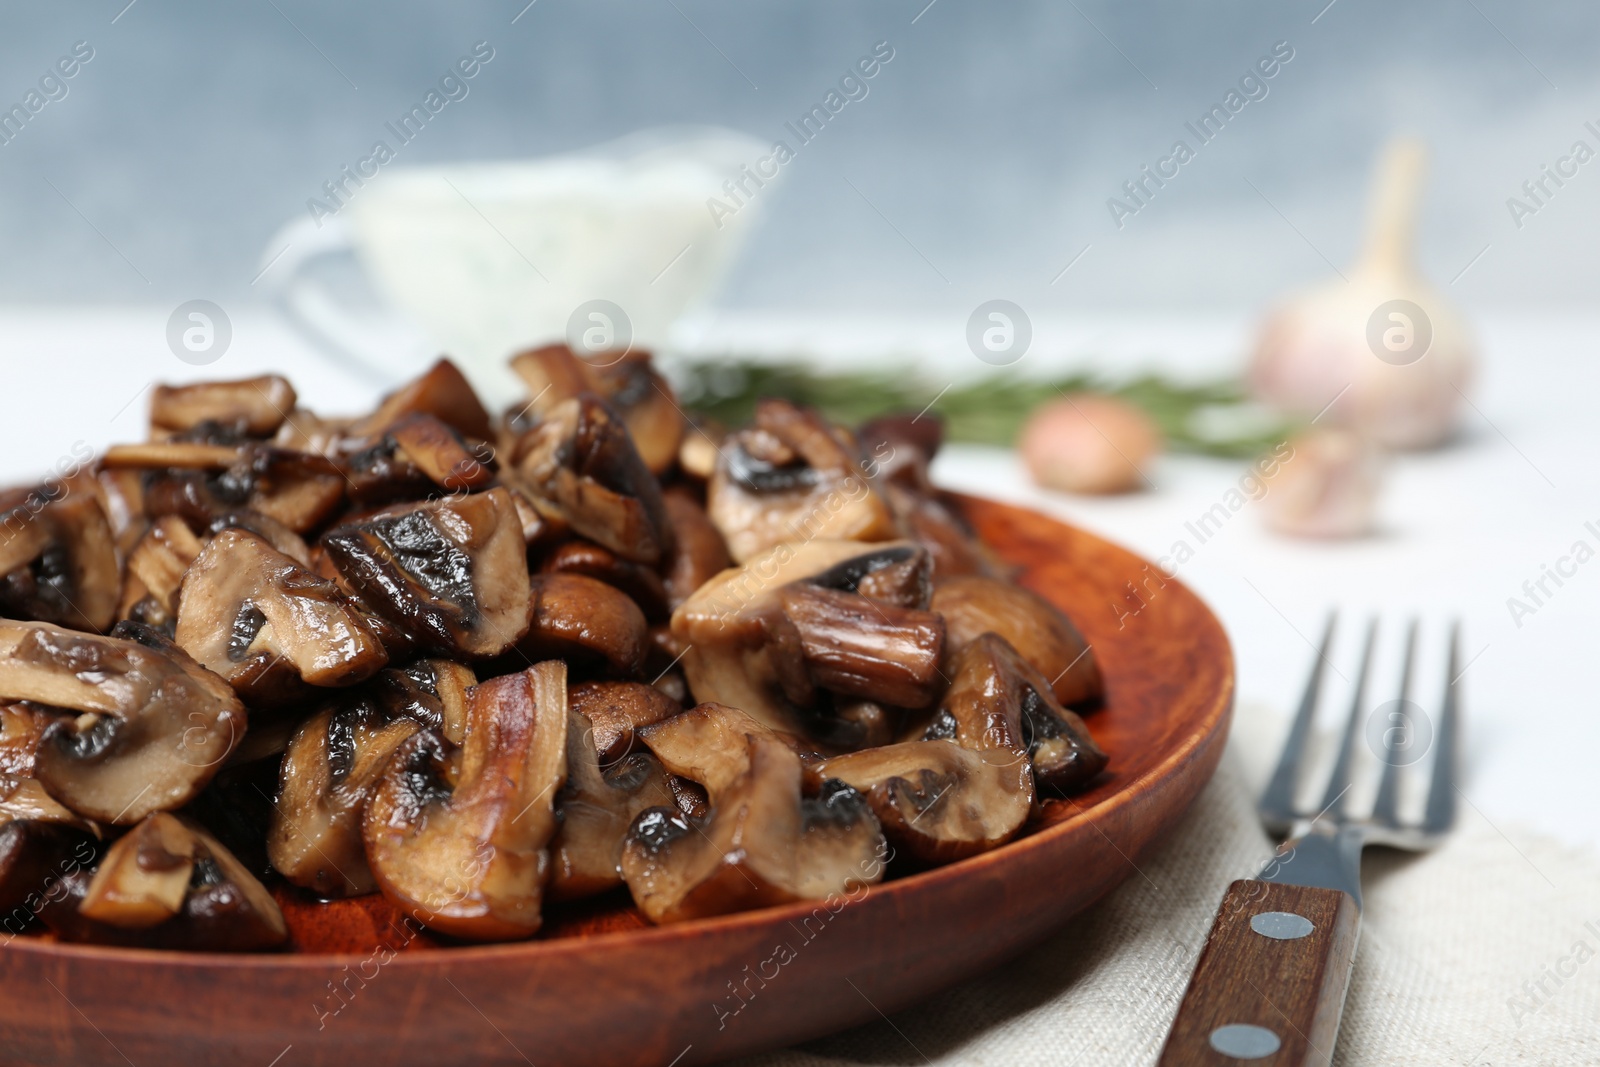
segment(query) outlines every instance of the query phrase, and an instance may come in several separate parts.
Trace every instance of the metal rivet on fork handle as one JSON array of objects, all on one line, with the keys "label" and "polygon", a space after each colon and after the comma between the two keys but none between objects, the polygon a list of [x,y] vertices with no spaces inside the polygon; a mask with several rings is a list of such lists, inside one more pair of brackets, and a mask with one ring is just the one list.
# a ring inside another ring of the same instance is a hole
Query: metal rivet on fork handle
[{"label": "metal rivet on fork handle", "polygon": [[1258,934],[1277,940],[1295,940],[1306,936],[1314,931],[1314,924],[1303,916],[1290,912],[1275,911],[1260,913],[1251,917],[1249,926]]},{"label": "metal rivet on fork handle", "polygon": [[1272,1055],[1281,1048],[1281,1041],[1274,1032],[1263,1027],[1249,1024],[1229,1024],[1216,1029],[1209,1035],[1209,1045],[1220,1054],[1240,1059],[1257,1059]]}]

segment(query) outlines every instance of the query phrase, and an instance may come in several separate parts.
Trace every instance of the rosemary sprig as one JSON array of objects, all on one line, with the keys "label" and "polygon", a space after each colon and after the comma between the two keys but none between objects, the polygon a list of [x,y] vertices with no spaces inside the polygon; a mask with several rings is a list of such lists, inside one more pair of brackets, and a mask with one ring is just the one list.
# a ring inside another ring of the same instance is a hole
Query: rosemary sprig
[{"label": "rosemary sprig", "polygon": [[917,412],[930,405],[944,419],[947,440],[1010,446],[1029,414],[1038,406],[1068,393],[1090,391],[1114,395],[1144,410],[1160,428],[1172,451],[1227,457],[1253,456],[1285,438],[1293,426],[1262,411],[1235,378],[1183,384],[1159,375],[1146,375],[1118,383],[1085,372],[1052,379],[1023,378],[1014,374],[997,374],[942,389],[908,368],[820,374],[799,365],[736,361],[690,363],[676,375],[685,406],[732,426],[749,420],[758,397],[779,396],[816,408],[838,422],[853,425],[882,414],[899,411]]}]

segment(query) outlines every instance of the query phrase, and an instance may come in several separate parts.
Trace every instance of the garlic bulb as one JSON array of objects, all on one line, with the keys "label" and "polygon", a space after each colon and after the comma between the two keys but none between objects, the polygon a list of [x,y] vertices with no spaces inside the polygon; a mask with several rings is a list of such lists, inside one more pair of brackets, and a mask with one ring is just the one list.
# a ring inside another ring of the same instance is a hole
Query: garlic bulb
[{"label": "garlic bulb", "polygon": [[1249,373],[1252,387],[1259,397],[1284,413],[1314,416],[1327,409],[1324,421],[1355,427],[1381,445],[1397,449],[1420,449],[1440,444],[1452,434],[1475,363],[1475,343],[1461,313],[1416,271],[1411,254],[1415,202],[1425,163],[1424,150],[1417,141],[1403,140],[1390,145],[1375,182],[1366,252],[1344,278],[1286,300],[1265,321]]},{"label": "garlic bulb", "polygon": [[1138,488],[1143,481],[1143,467],[1161,449],[1160,431],[1143,411],[1122,401],[1102,395],[1081,393],[1042,405],[1028,419],[1019,438],[1019,451],[1035,482],[1045,488],[1092,494],[1115,493]]},{"label": "garlic bulb", "polygon": [[1291,454],[1264,472],[1266,491],[1261,498],[1268,526],[1280,533],[1301,537],[1344,538],[1361,536],[1372,531],[1382,464],[1380,454],[1373,444],[1351,430],[1331,428],[1315,428],[1289,441]]}]

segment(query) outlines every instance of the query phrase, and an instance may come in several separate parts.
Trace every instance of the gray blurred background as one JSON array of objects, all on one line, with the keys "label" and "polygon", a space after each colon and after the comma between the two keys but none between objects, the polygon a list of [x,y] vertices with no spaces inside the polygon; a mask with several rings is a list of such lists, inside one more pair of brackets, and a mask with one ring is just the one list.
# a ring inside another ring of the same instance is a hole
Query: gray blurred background
[{"label": "gray blurred background", "polygon": [[[896,57],[793,164],[720,302],[724,308],[906,313],[1003,295],[1039,309],[1248,310],[1295,283],[1319,280],[1354,255],[1370,162],[1393,132],[1420,133],[1435,151],[1420,239],[1423,268],[1469,307],[1576,308],[1596,289],[1600,159],[1589,163],[1518,229],[1505,201],[1581,138],[1600,148],[1584,121],[1600,119],[1600,13],[1591,1],[1307,0],[1112,3],[1107,0],[761,0],[495,0],[324,4],[306,0],[96,0],[92,3],[0,7],[0,106],[10,108],[80,39],[95,56],[0,154],[0,302],[168,303],[193,297],[248,301],[263,245],[343,163],[351,163],[475,41],[488,40],[497,57],[404,153],[403,163],[508,159],[583,147],[648,125],[715,122],[770,139],[824,95],[855,59],[887,39]],[[1150,205],[1117,229],[1105,202],[1177,138],[1282,39],[1295,57]]]}]

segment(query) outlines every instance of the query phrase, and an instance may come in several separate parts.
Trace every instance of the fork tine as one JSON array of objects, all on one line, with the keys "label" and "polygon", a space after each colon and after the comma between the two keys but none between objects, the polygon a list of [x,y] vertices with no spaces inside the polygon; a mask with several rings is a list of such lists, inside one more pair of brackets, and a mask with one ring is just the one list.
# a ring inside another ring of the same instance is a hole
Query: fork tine
[{"label": "fork tine", "polygon": [[1453,827],[1456,811],[1455,783],[1457,754],[1456,750],[1459,712],[1456,682],[1458,677],[1460,622],[1456,619],[1451,628],[1446,681],[1434,743],[1435,751],[1430,787],[1424,814],[1423,831],[1429,834],[1441,834]]},{"label": "fork tine", "polygon": [[[1388,826],[1398,826],[1398,766],[1395,741],[1397,729],[1386,729],[1381,777],[1372,813],[1373,820]],[[1409,706],[1418,630],[1418,621],[1414,618],[1409,626],[1405,649],[1399,699],[1399,712],[1404,718],[1404,727],[1408,733],[1414,729]]]},{"label": "fork tine", "polygon": [[1275,771],[1258,805],[1258,810],[1265,824],[1274,831],[1286,833],[1295,821],[1295,795],[1300,773],[1300,768],[1318,703],[1324,669],[1337,621],[1337,611],[1330,611],[1318,651],[1298,709]]},{"label": "fork tine", "polygon": [[1360,729],[1366,689],[1371,666],[1378,624],[1377,617],[1369,619],[1358,675],[1355,682],[1350,712],[1341,737],[1339,751],[1322,800],[1321,814],[1326,814],[1331,810],[1336,817],[1343,811],[1345,795],[1350,787],[1353,750],[1356,737]]}]

